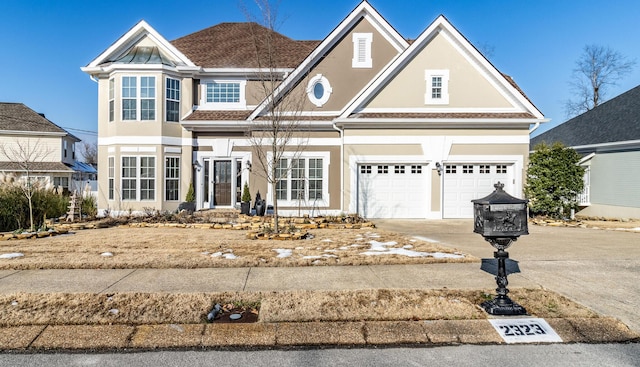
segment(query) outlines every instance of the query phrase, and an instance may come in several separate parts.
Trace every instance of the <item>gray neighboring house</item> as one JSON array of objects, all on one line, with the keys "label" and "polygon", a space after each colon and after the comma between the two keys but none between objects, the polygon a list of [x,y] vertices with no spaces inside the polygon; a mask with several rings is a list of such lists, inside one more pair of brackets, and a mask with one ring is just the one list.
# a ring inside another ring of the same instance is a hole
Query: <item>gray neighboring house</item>
[{"label": "gray neighboring house", "polygon": [[583,209],[577,214],[581,216],[613,218],[640,218],[640,85],[590,110],[569,120],[554,128],[531,139],[531,149],[541,142],[552,143],[559,142],[574,149],[583,156],[580,163],[585,169],[585,189],[580,198],[580,203]]},{"label": "gray neighboring house", "polygon": [[[0,181],[18,179],[26,175],[25,164],[29,166],[29,174],[32,180],[39,181],[46,187],[59,187],[65,190],[83,189],[85,183],[88,179],[95,180],[96,168],[76,160],[75,143],[81,140],[22,103],[12,103],[0,102],[0,149],[0,166]],[[31,157],[27,161],[15,156],[8,156],[20,148],[26,150]]]}]

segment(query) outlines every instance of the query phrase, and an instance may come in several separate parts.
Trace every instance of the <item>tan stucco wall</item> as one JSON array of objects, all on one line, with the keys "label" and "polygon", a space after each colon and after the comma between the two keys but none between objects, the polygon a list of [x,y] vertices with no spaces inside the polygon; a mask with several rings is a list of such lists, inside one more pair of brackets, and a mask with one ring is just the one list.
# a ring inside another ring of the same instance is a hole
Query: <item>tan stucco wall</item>
[{"label": "tan stucco wall", "polygon": [[[438,34],[391,80],[387,86],[374,97],[366,107],[375,108],[465,108],[504,108],[512,106],[476,69],[442,34]],[[444,105],[432,104],[425,104],[425,95],[427,86],[424,72],[428,70],[449,70],[449,103]]]},{"label": "tan stucco wall", "polygon": [[441,210],[441,190],[442,192],[441,181],[442,183],[441,177],[435,169],[431,171],[431,199],[430,197],[431,205],[431,211],[437,212]]},{"label": "tan stucco wall", "polygon": [[[374,26],[364,18],[331,49],[321,62],[310,70],[306,79],[302,80],[292,93],[289,99],[294,100],[302,99],[304,103],[303,111],[341,111],[348,102],[352,100],[355,96],[398,52],[387,40],[384,36],[377,31]],[[352,68],[353,50],[352,33],[372,33],[372,68]],[[306,95],[309,79],[317,75],[321,74],[327,78],[333,91],[328,101],[321,107],[317,107],[310,102]]]}]

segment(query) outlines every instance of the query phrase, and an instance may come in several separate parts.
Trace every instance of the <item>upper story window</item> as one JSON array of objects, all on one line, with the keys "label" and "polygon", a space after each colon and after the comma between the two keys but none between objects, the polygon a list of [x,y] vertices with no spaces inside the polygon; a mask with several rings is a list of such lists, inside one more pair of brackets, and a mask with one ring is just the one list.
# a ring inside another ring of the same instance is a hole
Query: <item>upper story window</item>
[{"label": "upper story window", "polygon": [[372,68],[372,57],[371,53],[372,39],[372,33],[354,33],[352,37],[353,43],[353,51],[352,68]]},{"label": "upper story window", "polygon": [[209,80],[202,83],[203,86],[201,103],[201,107],[212,109],[242,109],[246,108],[246,99],[245,95],[246,81],[242,80]]},{"label": "upper story window", "polygon": [[113,78],[109,79],[109,113],[109,122],[110,122],[114,121],[115,117],[115,81]]},{"label": "upper story window", "polygon": [[332,88],[327,78],[321,74],[317,74],[317,75],[311,78],[308,84],[307,89],[307,95],[309,99],[314,105],[318,107],[322,107],[329,99],[332,92]]},{"label": "upper story window", "polygon": [[63,154],[64,158],[67,158],[67,154],[68,144],[67,140],[63,140]]},{"label": "upper story window", "polygon": [[155,120],[155,111],[156,107],[155,102],[156,95],[155,76],[122,76],[122,120]]},{"label": "upper story window", "polygon": [[425,99],[425,104],[449,104],[449,70],[426,70],[425,73],[426,86]]},{"label": "upper story window", "polygon": [[166,104],[165,108],[166,114],[166,121],[173,122],[179,122],[180,114],[180,80],[175,79],[171,78],[166,78],[166,92],[165,96],[166,100]]}]

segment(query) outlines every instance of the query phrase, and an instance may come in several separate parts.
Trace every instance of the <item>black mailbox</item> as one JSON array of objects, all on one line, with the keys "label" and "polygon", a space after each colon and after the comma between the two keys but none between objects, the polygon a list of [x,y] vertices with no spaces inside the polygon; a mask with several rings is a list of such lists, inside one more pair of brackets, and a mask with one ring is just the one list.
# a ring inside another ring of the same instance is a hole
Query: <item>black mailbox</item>
[{"label": "black mailbox", "polygon": [[474,232],[478,233],[484,237],[517,237],[528,234],[527,216],[527,206],[528,200],[516,198],[503,191],[504,184],[498,182],[495,186],[495,191],[483,198],[472,200],[474,207]]},{"label": "black mailbox", "polygon": [[472,200],[474,207],[474,232],[481,234],[497,251],[493,253],[498,263],[498,271],[495,278],[498,286],[496,298],[482,303],[482,307],[489,314],[502,316],[513,315],[526,315],[526,309],[512,300],[508,297],[506,263],[509,256],[506,250],[519,236],[528,234],[528,223],[527,206],[528,200],[515,198],[503,191],[504,184],[498,182],[495,186],[495,191],[481,199]]}]

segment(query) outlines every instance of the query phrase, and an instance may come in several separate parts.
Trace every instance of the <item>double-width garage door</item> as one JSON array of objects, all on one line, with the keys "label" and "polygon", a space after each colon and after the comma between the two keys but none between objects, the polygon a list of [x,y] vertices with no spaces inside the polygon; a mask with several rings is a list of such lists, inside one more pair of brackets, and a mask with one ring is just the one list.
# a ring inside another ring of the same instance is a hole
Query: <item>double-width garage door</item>
[{"label": "double-width garage door", "polygon": [[425,218],[427,214],[429,193],[427,192],[428,186],[426,165],[393,163],[394,164],[363,164],[358,166],[358,213],[367,218]]},{"label": "double-width garage door", "polygon": [[494,186],[498,181],[505,184],[504,190],[513,195],[514,180],[513,171],[513,165],[501,164],[445,164],[443,172],[443,218],[473,218],[473,208],[471,200],[485,197],[495,190]]}]

